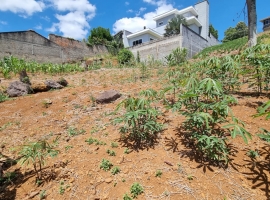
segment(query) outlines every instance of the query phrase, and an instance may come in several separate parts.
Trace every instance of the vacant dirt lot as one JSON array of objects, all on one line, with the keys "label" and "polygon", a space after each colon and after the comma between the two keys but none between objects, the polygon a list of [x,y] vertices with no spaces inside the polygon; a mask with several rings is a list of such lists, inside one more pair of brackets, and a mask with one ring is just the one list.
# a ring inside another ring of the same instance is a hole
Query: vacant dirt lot
[{"label": "vacant dirt lot", "polygon": [[[164,68],[152,70],[151,77],[141,81],[139,71],[132,69],[103,69],[81,73],[62,75],[69,82],[69,86],[61,90],[57,90],[11,99],[0,104],[0,159],[3,163],[4,174],[12,173],[11,179],[0,185],[0,199],[28,199],[30,195],[35,199],[39,199],[43,196],[47,199],[122,199],[125,193],[130,194],[130,186],[137,181],[144,187],[144,191],[137,199],[198,199],[203,200],[230,199],[245,200],[250,199],[259,200],[270,199],[270,151],[269,144],[257,137],[260,128],[270,129],[270,124],[263,117],[253,118],[258,106],[270,99],[265,96],[259,97],[253,96],[243,89],[243,93],[233,94],[238,100],[238,104],[232,107],[233,113],[245,123],[247,130],[253,134],[253,139],[247,146],[241,138],[232,139],[228,137],[232,147],[232,160],[228,167],[224,168],[203,163],[199,163],[191,148],[183,141],[183,134],[180,127],[185,118],[176,112],[167,111],[160,103],[158,109],[164,113],[160,121],[165,124],[165,129],[158,137],[157,143],[153,147],[138,149],[134,149],[131,144],[127,144],[120,140],[119,126],[111,122],[117,115],[110,114],[122,100],[130,96],[137,96],[141,90],[152,88],[158,90],[162,89],[165,85]],[[57,148],[60,152],[57,157],[48,159],[42,173],[44,177],[38,186],[32,165],[22,166],[11,161],[18,158],[18,150],[22,145],[42,139],[52,142],[56,137],[59,137],[59,144]],[[122,94],[121,98],[110,104],[95,104],[90,97],[96,97],[102,92],[111,89],[117,90]],[[115,166],[120,168],[120,173],[114,175],[99,168],[102,160],[107,159]],[[31,80],[57,79],[62,76],[52,76],[40,74],[30,75]],[[91,137],[106,143],[106,145],[89,144],[84,141]],[[257,150],[260,156],[252,160],[246,153],[250,150]],[[18,77],[14,77],[11,81],[2,79],[0,86],[7,87],[9,83]],[[70,130],[78,130],[78,135],[70,136]],[[115,152],[115,156],[111,156],[107,153],[108,149]],[[163,172],[160,177],[156,176],[157,171]],[[45,105],[47,100],[51,100],[51,104]]]}]

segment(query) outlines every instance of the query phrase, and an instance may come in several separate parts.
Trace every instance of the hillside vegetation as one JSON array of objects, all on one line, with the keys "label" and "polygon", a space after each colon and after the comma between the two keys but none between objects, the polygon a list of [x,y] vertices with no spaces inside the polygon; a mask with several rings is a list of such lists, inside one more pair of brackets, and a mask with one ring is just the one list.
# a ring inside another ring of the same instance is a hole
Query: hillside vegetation
[{"label": "hillside vegetation", "polygon": [[[247,37],[243,37],[235,40],[226,42],[218,45],[206,48],[194,57],[196,58],[213,54],[214,55],[230,54],[230,52],[237,52],[241,51],[245,48],[247,47],[247,43],[248,41]],[[265,32],[258,35],[258,44],[270,44],[270,32]]]},{"label": "hillside vegetation", "polygon": [[[0,199],[122,199],[126,200],[139,199],[195,199],[250,200],[255,199],[266,200],[270,198],[270,131],[270,110],[269,92],[270,88],[270,55],[269,32],[259,36],[259,44],[251,49],[245,46],[245,38],[207,49],[195,59],[186,61],[186,49],[176,49],[167,57],[165,64],[152,58],[146,61],[140,61],[140,55],[135,59],[125,50],[118,57],[122,62],[116,62],[116,57],[107,56],[103,61],[93,62],[84,67],[77,65],[68,65],[39,64],[10,57],[1,60],[0,67],[1,84],[0,91]],[[9,84],[16,80],[21,70],[27,70],[29,81],[42,83],[46,80],[63,78],[68,81],[68,86],[62,89],[52,89],[48,91],[12,98],[8,94]],[[100,101],[102,95],[113,91],[118,94],[110,101]]]}]

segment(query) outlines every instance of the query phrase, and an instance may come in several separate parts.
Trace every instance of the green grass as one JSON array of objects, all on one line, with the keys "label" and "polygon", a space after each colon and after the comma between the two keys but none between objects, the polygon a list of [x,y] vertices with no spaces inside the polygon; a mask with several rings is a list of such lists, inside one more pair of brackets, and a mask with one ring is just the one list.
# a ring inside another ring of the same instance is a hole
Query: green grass
[{"label": "green grass", "polygon": [[[235,50],[240,50],[244,48],[248,41],[248,39],[247,37],[243,37],[235,40],[224,43],[210,47],[206,48],[196,55],[195,54],[194,58],[197,58],[201,56],[206,56],[210,54],[211,53],[216,52],[220,54],[221,53],[229,52]],[[261,34],[257,39],[258,44],[267,43],[269,42],[270,44],[270,32],[266,32],[266,33]]]},{"label": "green grass", "polygon": [[216,52],[223,53],[228,51],[237,50],[243,47],[244,47],[248,40],[247,37],[242,37],[244,38],[241,38],[231,41],[217,45],[210,47],[206,48],[194,57],[194,58],[198,58],[200,56],[206,56],[206,55],[216,51]]}]

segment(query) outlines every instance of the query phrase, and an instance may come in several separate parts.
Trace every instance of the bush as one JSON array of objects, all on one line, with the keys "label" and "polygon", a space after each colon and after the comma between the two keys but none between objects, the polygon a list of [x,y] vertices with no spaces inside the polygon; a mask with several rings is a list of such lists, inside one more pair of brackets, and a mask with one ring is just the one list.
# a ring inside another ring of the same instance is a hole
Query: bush
[{"label": "bush", "polygon": [[131,51],[127,49],[123,49],[119,51],[118,56],[118,62],[121,64],[125,64],[131,61],[134,57]]},{"label": "bush", "polygon": [[[150,105],[151,101],[146,99],[140,98],[128,98],[120,103],[117,107],[117,111],[122,105],[126,109],[126,113],[119,117],[114,120],[115,123],[121,123],[120,131],[123,137],[135,142],[134,144],[139,146],[143,143],[141,142],[145,142],[150,145],[153,141],[157,133],[163,129],[163,125],[157,122],[158,116],[160,115],[159,111],[154,108]],[[128,135],[126,138],[126,133]]]}]

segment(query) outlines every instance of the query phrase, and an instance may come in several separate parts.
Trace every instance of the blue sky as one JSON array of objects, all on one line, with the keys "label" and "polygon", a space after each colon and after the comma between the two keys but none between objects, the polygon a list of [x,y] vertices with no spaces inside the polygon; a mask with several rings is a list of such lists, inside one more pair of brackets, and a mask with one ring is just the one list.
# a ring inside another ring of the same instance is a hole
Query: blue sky
[{"label": "blue sky", "polygon": [[[105,28],[109,28],[112,34],[124,29],[134,32],[141,30],[145,26],[150,28],[154,28],[155,24],[152,18],[156,15],[165,12],[174,8],[181,9],[195,4],[199,0],[0,0],[0,32],[4,32],[26,30],[32,29],[46,37],[51,33],[80,40],[88,37],[91,29],[100,26]],[[222,40],[224,36],[224,31],[231,26],[234,27],[240,21],[245,21],[247,24],[247,11],[245,16],[243,10],[245,4],[245,0],[209,0],[210,6],[210,21],[219,33],[219,39]],[[258,32],[262,32],[262,23],[258,20],[270,16],[269,0],[257,0],[257,13],[258,21],[257,25]]]}]

